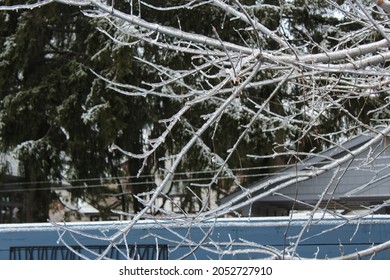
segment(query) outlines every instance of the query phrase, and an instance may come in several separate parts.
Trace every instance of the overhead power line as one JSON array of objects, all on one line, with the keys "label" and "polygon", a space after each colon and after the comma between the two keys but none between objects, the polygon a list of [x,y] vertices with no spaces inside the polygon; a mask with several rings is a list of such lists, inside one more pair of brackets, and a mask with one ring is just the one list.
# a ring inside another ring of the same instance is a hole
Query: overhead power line
[{"label": "overhead power line", "polygon": [[[38,184],[43,185],[47,184],[50,185],[69,183],[69,184],[81,182],[106,181],[108,183],[117,180],[128,180],[135,179],[139,180],[142,179],[154,179],[159,176],[163,177],[165,175],[163,174],[152,174],[136,176],[131,175],[110,177],[100,177],[88,178],[70,179],[66,179],[63,181],[56,180],[34,181],[23,182],[5,183],[0,183],[0,187],[7,185],[7,186],[34,185]],[[277,169],[286,167],[292,165],[276,165],[272,166],[262,166],[258,167],[238,168],[229,169],[234,172],[239,172],[259,170],[266,169]],[[212,174],[218,171],[216,170],[207,170],[203,171],[199,171],[181,172],[175,173],[175,176],[189,176],[207,174]],[[258,173],[259,176],[264,175],[269,175],[268,171],[262,173]],[[245,176],[244,174],[238,176],[242,177]]]},{"label": "overhead power line", "polygon": [[[52,184],[49,186],[44,187],[28,188],[23,188],[22,186],[35,184],[32,182],[23,183],[23,182],[18,183],[4,184],[0,184],[0,186],[15,186],[20,188],[14,188],[6,190],[0,190],[0,193],[20,192],[25,191],[38,191],[68,190],[83,189],[104,188],[108,186],[109,182],[105,183],[103,182],[98,184],[84,185],[59,185],[58,186],[59,182],[51,181],[44,181],[45,184]],[[195,183],[211,181],[215,177],[202,177],[198,178],[185,178],[175,179],[170,182],[174,183]],[[112,182],[116,184],[123,186],[140,186],[155,185],[154,181],[128,182],[122,182],[124,181],[118,183]],[[241,174],[237,176],[243,179],[248,178],[264,177],[270,173],[256,173],[254,174]],[[219,180],[228,179],[233,179],[233,176],[220,176],[216,178]],[[79,182],[84,180],[79,179],[77,180],[71,180],[71,182]],[[117,177],[117,178],[125,179],[130,178],[127,176],[123,177]],[[100,178],[93,179],[87,179],[91,181],[94,180],[100,180]],[[104,179],[102,180],[108,180],[113,178]],[[135,176],[131,178],[136,178]],[[180,175],[184,175],[184,173]],[[188,175],[188,173],[185,174]]]}]

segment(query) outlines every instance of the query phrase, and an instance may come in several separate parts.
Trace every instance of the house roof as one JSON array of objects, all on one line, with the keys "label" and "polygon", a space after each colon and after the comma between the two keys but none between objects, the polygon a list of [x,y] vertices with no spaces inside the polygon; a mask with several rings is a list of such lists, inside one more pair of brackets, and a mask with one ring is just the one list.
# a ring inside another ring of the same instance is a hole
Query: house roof
[{"label": "house roof", "polygon": [[219,204],[230,203],[234,205],[245,205],[245,201],[251,200],[251,204],[270,204],[289,207],[294,203],[304,208],[316,204],[321,197],[323,204],[338,203],[341,209],[356,209],[390,199],[390,170],[389,127],[379,127],[375,130],[362,133],[352,138],[339,145],[334,146],[301,162],[288,167],[248,186],[243,190],[231,194],[221,200]]}]

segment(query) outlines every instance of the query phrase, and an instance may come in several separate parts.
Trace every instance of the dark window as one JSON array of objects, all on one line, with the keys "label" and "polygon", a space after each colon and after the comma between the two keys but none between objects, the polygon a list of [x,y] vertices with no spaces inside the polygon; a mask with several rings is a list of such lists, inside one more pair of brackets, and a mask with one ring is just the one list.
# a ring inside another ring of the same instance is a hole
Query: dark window
[{"label": "dark window", "polygon": [[6,193],[0,194],[0,223],[17,223],[22,222],[23,211],[22,194],[18,193],[16,194],[8,192],[4,192]]}]

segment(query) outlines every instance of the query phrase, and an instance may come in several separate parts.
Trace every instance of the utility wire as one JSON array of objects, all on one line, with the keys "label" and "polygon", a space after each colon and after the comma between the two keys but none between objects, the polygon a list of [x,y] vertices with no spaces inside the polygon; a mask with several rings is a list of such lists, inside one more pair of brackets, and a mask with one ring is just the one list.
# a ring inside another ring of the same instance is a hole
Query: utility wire
[{"label": "utility wire", "polygon": [[[84,185],[74,186],[70,185],[58,186],[54,186],[31,188],[16,188],[5,190],[0,190],[0,193],[22,192],[31,191],[45,191],[68,190],[83,189],[104,188],[108,187],[108,184],[93,184],[91,185]],[[175,179],[170,182],[174,183],[192,183],[212,180],[215,177],[203,177],[199,178],[195,178]],[[144,182],[128,182],[114,183],[123,186],[144,186],[148,185],[152,186],[156,184],[154,181]],[[257,173],[255,174],[239,175],[240,178],[249,178],[262,177],[270,174],[268,173]],[[233,179],[233,176],[221,176],[217,178],[220,180],[225,179]],[[22,182],[17,186],[22,186],[23,184]],[[6,186],[8,184],[0,184],[0,185]],[[271,173],[274,174],[276,173]]]},{"label": "utility wire", "polygon": [[[102,177],[88,178],[72,179],[61,181],[52,180],[40,181],[19,182],[9,183],[0,183],[0,187],[3,186],[33,185],[38,184],[49,184],[54,185],[64,183],[90,182],[93,181],[106,181],[119,180],[142,179],[153,179],[160,176],[164,176],[164,174],[150,174],[146,175],[134,176],[130,175],[111,177],[106,178]],[[266,169],[277,169],[286,167],[291,165],[274,165],[272,166],[251,167],[245,168],[239,168],[231,169],[233,172],[250,171]],[[189,176],[205,174],[212,174],[216,172],[216,170],[209,170],[205,171],[201,171],[181,172],[175,173],[175,176]],[[263,175],[268,175],[271,173],[260,173]],[[246,175],[240,175],[241,177]]]}]

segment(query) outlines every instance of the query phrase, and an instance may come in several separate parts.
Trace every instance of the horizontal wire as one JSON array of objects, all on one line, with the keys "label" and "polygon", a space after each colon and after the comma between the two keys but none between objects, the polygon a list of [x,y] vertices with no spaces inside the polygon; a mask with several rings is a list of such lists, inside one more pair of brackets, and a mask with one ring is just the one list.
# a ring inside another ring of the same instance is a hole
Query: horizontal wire
[{"label": "horizontal wire", "polygon": [[[48,190],[52,191],[63,190],[88,189],[95,188],[105,188],[109,186],[106,184],[97,184],[93,185],[74,186],[68,185],[60,187],[54,186],[47,187],[27,188],[18,188],[6,190],[0,190],[0,193],[23,192],[28,191],[43,191]],[[214,177],[203,177],[201,178],[174,179],[170,182],[174,183],[187,182],[191,182],[210,181],[214,179]],[[118,186],[131,186],[154,185],[157,183],[151,181],[149,182],[124,182],[118,183]],[[270,174],[268,173],[258,173],[256,174],[252,174],[242,175],[236,176],[242,178],[247,178],[262,177]],[[233,176],[221,176],[216,178],[219,180],[226,179],[233,179]]]},{"label": "horizontal wire", "polygon": [[[52,184],[71,183],[79,182],[98,181],[123,180],[130,179],[155,178],[159,176],[164,176],[164,174],[147,174],[149,175],[132,176],[132,175],[110,177],[104,178],[105,177],[86,178],[76,179],[72,179],[61,181],[50,180],[44,181],[32,181],[24,182],[4,183],[0,183],[0,187],[3,186],[13,186],[24,185],[47,184]],[[285,165],[263,166],[258,167],[238,168],[231,169],[229,170],[237,172],[244,171],[248,171],[266,169],[272,169],[270,168],[276,169],[290,166],[292,165]],[[189,176],[193,175],[206,174],[211,174],[216,172],[219,170],[209,170],[207,171],[201,171],[183,172],[175,173],[175,176],[179,176],[184,175]],[[264,173],[268,175],[270,173]],[[7,175],[9,174],[4,174]]]}]

